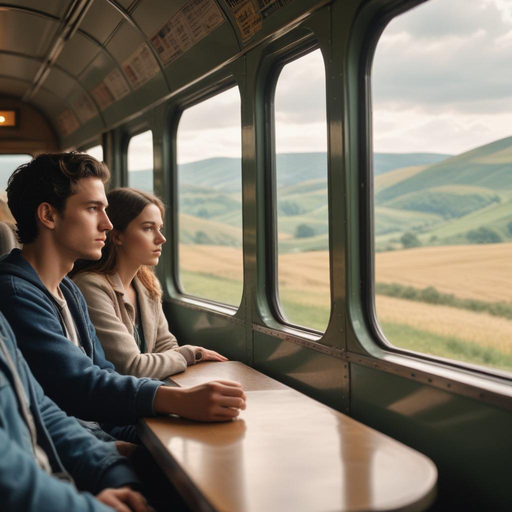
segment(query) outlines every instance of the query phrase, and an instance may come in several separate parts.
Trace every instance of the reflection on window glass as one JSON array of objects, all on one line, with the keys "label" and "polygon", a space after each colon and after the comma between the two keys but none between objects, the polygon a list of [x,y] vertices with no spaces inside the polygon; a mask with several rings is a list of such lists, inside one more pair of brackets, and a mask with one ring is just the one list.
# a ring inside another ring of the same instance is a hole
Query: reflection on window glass
[{"label": "reflection on window glass", "polygon": [[179,124],[177,138],[179,234],[179,269],[181,282],[184,293],[235,306],[239,305],[243,289],[241,161],[241,107],[239,89],[234,87],[184,111]]},{"label": "reflection on window glass", "polygon": [[373,109],[375,236],[375,273],[376,311],[381,328],[391,344],[411,350],[512,372],[512,69],[509,64],[512,56],[512,20],[503,3],[473,0],[469,10],[467,0],[432,0],[394,19],[386,29],[378,44],[373,67]]},{"label": "reflection on window glass", "polygon": [[7,198],[5,190],[6,190],[7,184],[9,178],[17,167],[28,162],[33,158],[29,155],[20,154],[16,155],[11,155],[5,154],[0,156],[0,221],[14,222],[14,220],[7,205]]},{"label": "reflection on window glass", "polygon": [[152,132],[149,130],[138,135],[132,137],[129,142],[128,149],[128,186],[151,193],[154,193],[153,170],[153,141]]},{"label": "reflection on window glass", "polygon": [[278,252],[277,278],[280,307],[285,319],[291,323],[323,331],[327,325],[330,313],[330,296],[328,224],[327,159],[327,136],[324,62],[319,49],[286,65],[279,76],[275,93],[275,127]]},{"label": "reflection on window glass", "polygon": [[86,149],[85,152],[86,153],[90,155],[96,159],[101,162],[104,160],[103,148],[102,145],[96,145],[96,146]]}]

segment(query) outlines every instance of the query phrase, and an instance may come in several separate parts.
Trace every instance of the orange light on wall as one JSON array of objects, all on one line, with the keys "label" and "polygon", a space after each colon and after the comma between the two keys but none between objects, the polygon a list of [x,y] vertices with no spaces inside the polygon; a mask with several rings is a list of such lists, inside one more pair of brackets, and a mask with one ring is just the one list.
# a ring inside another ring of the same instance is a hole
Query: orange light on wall
[{"label": "orange light on wall", "polygon": [[14,110],[0,110],[0,128],[5,127],[15,127],[17,123],[17,118],[16,111]]}]

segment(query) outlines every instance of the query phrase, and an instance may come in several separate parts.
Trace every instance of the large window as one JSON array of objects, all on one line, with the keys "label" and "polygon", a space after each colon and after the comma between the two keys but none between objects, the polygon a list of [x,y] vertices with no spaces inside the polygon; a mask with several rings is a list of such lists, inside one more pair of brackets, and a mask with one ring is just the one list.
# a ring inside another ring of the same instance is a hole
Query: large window
[{"label": "large window", "polygon": [[330,313],[330,290],[329,265],[327,167],[327,139],[325,73],[324,63],[320,50],[316,50],[285,65],[279,76],[275,91],[275,179],[277,211],[277,279],[279,306],[284,319],[290,323],[322,331],[326,328]]},{"label": "large window", "polygon": [[14,220],[7,205],[7,200],[6,189],[9,178],[16,168],[21,165],[28,162],[33,158],[29,155],[22,154],[14,155],[2,154],[4,155],[0,155],[0,221],[14,222]]},{"label": "large window", "polygon": [[179,237],[179,276],[184,293],[235,306],[240,304],[243,286],[241,163],[241,107],[239,89],[234,87],[185,110],[182,115],[177,134]]},{"label": "large window", "polygon": [[152,194],[154,190],[153,175],[153,139],[152,132],[149,130],[131,138],[128,145],[128,186],[148,192]]},{"label": "large window", "polygon": [[374,164],[374,225],[376,313],[386,339],[394,346],[512,372],[512,66],[512,11],[508,2],[480,0],[432,0],[394,19],[385,30],[377,46],[372,72]]}]

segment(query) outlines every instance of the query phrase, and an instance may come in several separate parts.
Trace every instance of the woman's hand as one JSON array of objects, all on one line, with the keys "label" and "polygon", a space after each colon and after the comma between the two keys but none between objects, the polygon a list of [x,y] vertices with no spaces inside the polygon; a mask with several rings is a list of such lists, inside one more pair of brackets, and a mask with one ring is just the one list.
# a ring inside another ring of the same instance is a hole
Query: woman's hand
[{"label": "woman's hand", "polygon": [[202,347],[199,347],[199,352],[201,353],[201,357],[195,362],[214,361],[220,361],[218,362],[228,361],[228,359],[220,354],[212,350],[206,349]]},{"label": "woman's hand", "polygon": [[109,488],[105,489],[95,496],[97,500],[119,512],[155,512],[153,508],[149,506],[145,498],[139,493],[127,487],[122,487],[118,489]]}]

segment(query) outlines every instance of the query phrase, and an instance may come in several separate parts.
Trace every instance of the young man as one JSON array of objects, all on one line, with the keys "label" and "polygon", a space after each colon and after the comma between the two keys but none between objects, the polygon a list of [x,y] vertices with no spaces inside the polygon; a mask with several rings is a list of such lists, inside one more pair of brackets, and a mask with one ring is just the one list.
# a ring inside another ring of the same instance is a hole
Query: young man
[{"label": "young man", "polygon": [[67,512],[71,510],[79,512],[103,512],[112,511],[112,507],[118,510],[132,510],[138,512],[151,512],[143,496],[132,490],[129,486],[138,485],[138,481],[126,458],[120,456],[114,444],[100,441],[84,430],[74,418],[69,417],[48,398],[33,377],[16,345],[14,335],[0,312],[0,502],[2,509],[20,512]]},{"label": "young man", "polygon": [[5,315],[18,339],[18,344],[34,375],[48,396],[69,414],[82,419],[117,425],[133,424],[141,417],[159,414],[175,414],[198,421],[225,421],[235,418],[245,406],[245,395],[239,384],[228,381],[218,381],[186,389],[163,386],[159,381],[118,375],[106,358],[88,315],[86,303],[76,285],[66,277],[77,259],[99,259],[106,235],[112,226],[105,212],[107,205],[104,184],[109,178],[109,172],[104,164],[85,154],[68,153],[39,156],[18,168],[10,178],[8,186],[8,204],[16,221],[20,242],[24,244],[22,251],[15,249],[0,260],[0,309]]}]

